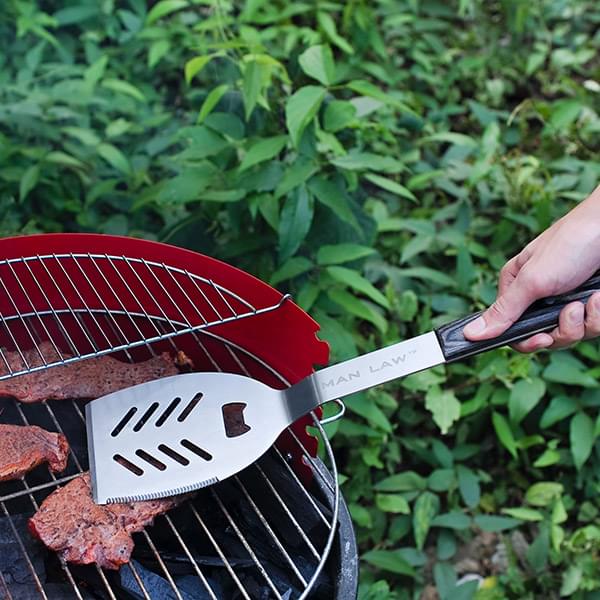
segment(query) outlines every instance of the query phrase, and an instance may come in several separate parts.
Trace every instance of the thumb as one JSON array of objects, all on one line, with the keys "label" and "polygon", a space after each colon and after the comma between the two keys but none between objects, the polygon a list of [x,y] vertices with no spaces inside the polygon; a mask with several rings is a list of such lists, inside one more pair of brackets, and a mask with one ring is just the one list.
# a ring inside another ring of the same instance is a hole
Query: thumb
[{"label": "thumb", "polygon": [[497,297],[495,301],[482,315],[465,326],[463,333],[466,338],[475,341],[497,337],[509,328],[522,314],[537,297],[530,286],[523,281],[523,277],[518,277]]}]

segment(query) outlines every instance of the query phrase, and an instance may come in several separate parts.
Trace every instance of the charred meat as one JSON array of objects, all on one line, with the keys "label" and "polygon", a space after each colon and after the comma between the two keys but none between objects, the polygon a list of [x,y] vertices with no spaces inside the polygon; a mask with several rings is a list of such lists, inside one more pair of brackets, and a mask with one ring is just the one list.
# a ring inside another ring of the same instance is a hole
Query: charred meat
[{"label": "charred meat", "polygon": [[59,553],[66,561],[78,564],[96,564],[102,568],[116,569],[129,561],[134,545],[132,534],[140,531],[153,523],[155,517],[164,513],[181,503],[187,496],[179,496],[163,499],[105,506],[95,504],[92,497],[89,474],[85,473],[71,481],[63,487],[56,490],[46,498],[35,515],[29,521],[29,528],[33,535],[40,539],[47,547]]},{"label": "charred meat", "polygon": [[4,424],[0,424],[0,482],[19,478],[41,464],[48,463],[50,469],[54,472],[61,472],[66,468],[69,450],[68,443],[64,435],[50,432],[36,426],[23,426]]},{"label": "charred meat", "polygon": [[[175,359],[166,352],[145,361],[132,364],[122,362],[109,356],[96,357],[70,363],[6,379],[0,381],[0,396],[11,396],[24,403],[32,403],[50,399],[78,399],[97,398],[125,388],[152,380],[177,374],[188,366],[189,360],[181,351]],[[6,363],[10,364],[12,372],[43,365],[41,354],[48,364],[62,359],[50,342],[42,342],[38,349],[29,350],[22,353],[6,351],[2,352],[3,358],[0,362],[0,376],[8,373]],[[62,360],[71,356],[63,353]]]}]

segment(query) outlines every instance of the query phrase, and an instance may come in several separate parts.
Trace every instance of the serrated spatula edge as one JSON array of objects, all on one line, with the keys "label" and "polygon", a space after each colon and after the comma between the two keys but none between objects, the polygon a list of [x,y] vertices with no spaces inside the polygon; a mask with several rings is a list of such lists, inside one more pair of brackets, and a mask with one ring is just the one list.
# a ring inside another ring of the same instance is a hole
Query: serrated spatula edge
[{"label": "serrated spatula edge", "polygon": [[189,493],[208,486],[218,483],[220,481],[216,476],[197,483],[152,493],[125,496],[121,497],[111,497],[106,499],[106,504],[118,504],[123,503],[147,501]]}]

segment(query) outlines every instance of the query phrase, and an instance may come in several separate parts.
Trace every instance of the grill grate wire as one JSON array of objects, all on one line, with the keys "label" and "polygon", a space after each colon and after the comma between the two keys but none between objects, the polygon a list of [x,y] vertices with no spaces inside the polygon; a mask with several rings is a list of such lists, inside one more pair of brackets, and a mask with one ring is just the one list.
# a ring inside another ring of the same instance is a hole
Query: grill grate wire
[{"label": "grill grate wire", "polygon": [[[23,294],[31,311],[19,312],[16,301],[11,298],[13,314],[0,314],[7,339],[23,361],[24,370],[12,370],[4,351],[0,348],[0,370],[4,362],[6,370],[1,379],[91,357],[121,351],[128,361],[134,362],[133,352],[143,349],[149,357],[157,355],[156,344],[166,342],[174,353],[180,352],[178,341],[187,338],[215,370],[224,371],[223,360],[208,348],[218,343],[242,375],[251,375],[247,365],[260,368],[286,386],[290,382],[258,357],[207,328],[231,320],[264,314],[281,306],[285,297],[276,305],[255,308],[237,295],[210,280],[156,262],[115,256],[83,254],[53,255],[0,261],[0,288],[8,289],[4,276],[9,272],[19,283],[17,292]],[[308,597],[333,545],[339,505],[337,472],[331,448],[317,417],[313,413],[312,418],[328,457],[333,481],[323,471],[292,429],[288,429],[292,439],[320,482],[332,495],[331,516],[325,515],[312,493],[296,474],[281,451],[275,447],[269,453],[290,476],[299,494],[306,499],[306,511],[312,511],[327,530],[327,540],[322,549],[311,539],[259,462],[245,471],[264,483],[263,492],[272,496],[314,559],[315,564],[310,579],[303,575],[277,532],[277,524],[270,521],[239,475],[233,478],[235,485],[263,526],[265,538],[277,547],[290,579],[303,590],[298,600]],[[183,508],[210,542],[242,597],[247,599],[251,597],[216,536],[196,505],[200,497],[204,506],[210,498],[229,524],[275,598],[281,600],[282,593],[227,506],[217,485],[184,502]],[[70,458],[77,473],[58,478],[48,468],[49,482],[31,487],[26,477],[21,479],[22,490],[0,496],[0,506],[5,517],[11,516],[7,503],[18,498],[27,497],[33,510],[37,510],[36,492],[46,494],[84,471],[82,463],[71,447]],[[201,586],[213,600],[219,599],[171,516],[167,513],[159,518],[164,520],[187,558]],[[173,577],[149,531],[139,533],[177,598],[183,600]],[[48,598],[21,536],[10,519],[12,532],[42,599]],[[76,597],[81,600],[85,597],[69,565],[61,558],[60,566]],[[179,289],[179,297],[193,305],[198,320],[187,318],[167,289]],[[84,298],[90,292],[75,285],[74,272],[81,273],[77,283],[93,288],[102,308],[91,308]],[[94,566],[108,599],[116,599],[115,591],[104,571]],[[122,568],[129,568],[146,600],[153,600],[133,562]],[[49,402],[41,402],[57,431],[65,433]],[[112,297],[98,291],[91,283],[99,278],[114,289]],[[60,359],[54,361],[44,354],[42,341],[49,341]],[[28,363],[24,347],[34,348],[39,364]],[[71,400],[72,407],[84,429],[85,418],[78,404]],[[69,328],[75,328],[87,346],[76,345]],[[23,425],[31,424],[21,406],[14,402]],[[29,275],[35,286],[28,290],[18,269]],[[10,598],[4,576],[0,570],[0,591]],[[154,303],[139,300],[140,287]],[[46,287],[39,279],[39,273],[47,273]],[[79,301],[75,306],[67,301],[67,295]],[[130,280],[139,283],[134,292]],[[156,312],[145,309],[153,304]]]},{"label": "grill grate wire", "polygon": [[[214,281],[175,267],[144,259],[104,254],[71,254],[33,255],[32,256],[0,260],[0,290],[3,302],[0,311],[0,320],[7,339],[23,363],[16,370],[6,356],[6,349],[0,348],[0,380],[88,358],[150,345],[187,333],[193,333],[242,319],[261,315],[277,309],[288,299],[288,294],[274,304],[257,307]],[[157,319],[169,324],[169,329],[148,337],[139,326],[138,316],[153,324]],[[111,340],[98,320],[98,314],[109,315],[114,335]],[[70,349],[70,356],[65,356],[56,340],[58,333]],[[63,320],[69,316],[79,335],[73,335]],[[49,341],[52,347],[52,356],[40,344],[41,339]],[[41,338],[32,329],[34,320],[45,334]],[[45,316],[53,316],[55,334],[45,320]],[[190,320],[181,306],[192,310],[196,318]],[[127,329],[117,320],[117,316],[127,317]],[[100,308],[90,308],[90,297]],[[96,336],[89,328],[95,325]],[[27,353],[24,348],[31,348],[33,352]],[[87,317],[88,325],[84,324],[83,317]],[[149,313],[147,306],[154,307]]]}]

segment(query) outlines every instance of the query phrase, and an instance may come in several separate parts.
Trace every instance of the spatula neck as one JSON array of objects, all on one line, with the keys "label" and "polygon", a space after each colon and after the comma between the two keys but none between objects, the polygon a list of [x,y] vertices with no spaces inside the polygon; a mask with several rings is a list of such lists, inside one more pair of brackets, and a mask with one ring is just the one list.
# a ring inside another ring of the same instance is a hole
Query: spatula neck
[{"label": "spatula neck", "polygon": [[340,398],[445,362],[438,340],[434,332],[430,332],[411,339],[389,346],[320,370],[293,387],[305,384],[304,391],[314,388],[311,395],[317,398],[319,404]]}]

